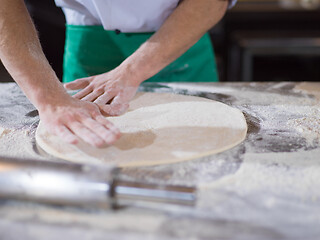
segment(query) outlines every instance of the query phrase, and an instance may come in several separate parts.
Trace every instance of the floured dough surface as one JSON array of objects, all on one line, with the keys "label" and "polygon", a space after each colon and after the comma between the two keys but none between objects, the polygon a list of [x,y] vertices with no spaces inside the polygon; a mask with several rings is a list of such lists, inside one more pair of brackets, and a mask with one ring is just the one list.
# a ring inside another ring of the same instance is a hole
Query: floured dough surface
[{"label": "floured dough surface", "polygon": [[83,142],[73,145],[65,143],[59,137],[49,134],[40,122],[36,135],[36,139],[39,146],[48,153],[57,157],[74,162],[85,163],[108,163],[115,164],[122,167],[148,165],[167,164],[189,160],[224,151],[235,146],[244,140],[247,132],[247,125],[242,112],[237,109],[228,106],[222,103],[198,97],[163,93],[138,93],[136,97],[131,101],[129,110],[124,115],[116,117],[108,117],[108,119],[118,127],[122,133],[121,137],[114,145],[101,149],[94,148]]}]

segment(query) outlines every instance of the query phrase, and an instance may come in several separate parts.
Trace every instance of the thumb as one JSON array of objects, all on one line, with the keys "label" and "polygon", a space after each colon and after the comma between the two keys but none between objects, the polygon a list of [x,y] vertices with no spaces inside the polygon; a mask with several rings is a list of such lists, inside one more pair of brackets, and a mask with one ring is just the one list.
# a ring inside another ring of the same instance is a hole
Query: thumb
[{"label": "thumb", "polygon": [[124,103],[122,104],[118,104],[102,105],[98,105],[100,109],[104,115],[114,116],[118,116],[121,115],[126,112],[126,111],[129,107],[129,105],[128,103]]}]

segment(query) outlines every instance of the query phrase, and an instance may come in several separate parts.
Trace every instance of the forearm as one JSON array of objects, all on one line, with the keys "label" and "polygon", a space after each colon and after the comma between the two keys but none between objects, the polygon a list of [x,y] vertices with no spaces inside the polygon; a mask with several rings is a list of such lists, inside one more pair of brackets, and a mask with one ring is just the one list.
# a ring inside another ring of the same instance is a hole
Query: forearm
[{"label": "forearm", "polygon": [[108,121],[103,117],[97,105],[90,103],[74,99],[68,95],[59,81],[43,53],[35,28],[22,0],[0,0],[0,58],[11,75],[39,111],[40,118],[44,125],[50,133],[61,137],[61,140],[75,145],[81,139],[91,145],[97,147],[102,147],[108,144],[113,144],[120,136],[119,131]]},{"label": "forearm", "polygon": [[0,0],[1,7],[0,10],[0,57],[4,65],[13,78],[25,93],[31,102],[39,109],[40,109],[51,103],[56,99],[67,95],[65,91],[48,62],[42,50],[35,28],[22,0]]},{"label": "forearm", "polygon": [[122,63],[119,68],[130,75],[133,81],[141,82],[153,76],[184,53],[194,44],[212,27],[219,22],[225,13],[228,5],[228,1],[214,0],[184,0],[169,17],[158,31],[133,54]]}]

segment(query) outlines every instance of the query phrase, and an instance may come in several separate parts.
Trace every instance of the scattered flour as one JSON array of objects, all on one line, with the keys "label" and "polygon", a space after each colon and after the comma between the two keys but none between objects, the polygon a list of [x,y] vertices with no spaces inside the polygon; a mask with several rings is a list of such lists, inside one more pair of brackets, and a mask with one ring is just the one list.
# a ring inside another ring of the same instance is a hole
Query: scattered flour
[{"label": "scattered flour", "polygon": [[199,187],[202,189],[226,189],[237,192],[238,195],[243,196],[253,194],[257,194],[261,192],[267,193],[271,196],[279,196],[283,195],[301,201],[320,203],[320,194],[319,190],[320,176],[320,160],[314,156],[320,156],[320,149],[313,149],[315,150],[281,153],[250,153],[246,154],[243,162],[239,170],[233,175],[226,176],[215,182],[207,184],[203,184]]},{"label": "scattered flour", "polygon": [[319,143],[320,137],[320,115],[319,113],[312,116],[308,116],[296,119],[293,119],[288,121],[288,125],[292,127],[298,131],[306,140],[308,144],[308,145],[312,145],[315,142]]},{"label": "scattered flour", "polygon": [[3,156],[11,157],[24,158],[27,156],[33,158],[41,159],[41,158],[33,149],[32,137],[30,135],[33,133],[28,129],[13,129],[0,127],[0,155]]},{"label": "scattered flour", "polygon": [[1,138],[11,132],[11,129],[8,129],[0,127],[0,138]]},{"label": "scattered flour", "polygon": [[[305,138],[308,145],[312,145],[315,143],[320,143],[320,83],[316,82],[304,82],[297,85],[294,89],[294,91],[305,95],[310,95],[314,97],[315,103],[310,107],[309,107],[300,113],[305,115],[295,119],[291,119],[287,121],[288,126],[292,127],[301,134],[301,136]],[[300,112],[295,109],[298,114]]]},{"label": "scattered flour", "polygon": [[[277,232],[279,235],[263,239],[315,239],[319,237],[320,209],[320,149],[316,140],[320,138],[320,105],[318,99],[309,93],[301,94],[300,90],[293,94],[287,83],[264,85],[252,83],[252,89],[218,86],[208,88],[204,85],[195,87],[182,87],[194,91],[204,91],[232,97],[231,104],[246,112],[254,125],[246,141],[240,146],[222,154],[180,164],[149,167],[127,170],[123,173],[130,179],[142,179],[147,181],[183,184],[195,183],[198,187],[198,199],[196,208],[190,211],[190,223],[177,226],[172,224],[172,233],[179,231],[186,232],[202,225],[201,233],[218,225],[227,227],[224,232],[229,232],[239,222],[239,227],[232,237],[222,237],[218,239],[235,239],[239,234],[239,230],[267,235],[271,232]],[[1,221],[10,220],[14,222],[34,224],[38,228],[37,222],[44,222],[49,226],[65,225],[69,229],[77,225],[87,227],[92,231],[97,228],[111,232],[117,230],[125,232],[134,229],[134,231],[152,233],[163,229],[164,224],[179,223],[185,219],[172,210],[169,214],[156,214],[155,210],[148,213],[130,208],[112,212],[81,212],[56,208],[36,208],[32,204],[31,207],[7,206],[1,208]],[[29,126],[36,119],[23,117],[20,104],[24,102],[22,98],[14,104],[9,101],[12,97],[12,90],[4,100],[8,104],[8,108],[2,107],[4,121],[12,124],[0,129],[0,151],[2,155],[31,157],[36,155],[32,150],[32,132],[24,126]],[[313,143],[310,148],[304,143],[294,148],[289,146],[305,137],[308,143]],[[276,88],[288,89],[290,94],[283,94]],[[249,229],[246,224],[267,227]],[[261,237],[245,238],[240,236],[236,239],[261,239]],[[194,215],[206,220],[199,223]],[[212,239],[213,233],[204,239]],[[9,92],[2,89],[3,93],[0,97]],[[31,110],[25,108],[24,115]]]}]

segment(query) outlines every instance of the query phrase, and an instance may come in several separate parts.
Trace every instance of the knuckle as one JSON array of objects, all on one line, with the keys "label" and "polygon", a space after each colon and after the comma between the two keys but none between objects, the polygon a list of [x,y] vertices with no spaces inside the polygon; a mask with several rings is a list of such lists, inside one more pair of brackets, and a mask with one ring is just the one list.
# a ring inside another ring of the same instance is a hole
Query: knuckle
[{"label": "knuckle", "polygon": [[64,121],[66,119],[73,119],[75,117],[76,111],[75,113],[74,109],[70,109],[71,108],[67,109],[64,109],[64,110],[63,114],[58,118],[62,121]]},{"label": "knuckle", "polygon": [[82,126],[79,122],[75,121],[73,122],[72,122],[68,125],[71,125],[69,126],[77,130],[78,131],[82,130]]},{"label": "knuckle", "polygon": [[82,82],[87,84],[88,86],[90,83],[91,77],[87,77],[89,78],[83,78],[78,80],[81,81],[82,81]]},{"label": "knuckle", "polygon": [[89,112],[90,116],[96,116],[100,115],[99,107],[97,105],[93,104],[88,108],[88,114]]},{"label": "knuckle", "polygon": [[94,110],[89,113],[91,113],[91,117],[92,115],[94,119],[95,117],[95,119],[101,115],[99,111]]},{"label": "knuckle", "polygon": [[80,112],[79,112],[78,116],[81,121],[84,121],[88,119],[89,117],[90,116],[86,113],[82,111]]},{"label": "knuckle", "polygon": [[62,126],[57,126],[55,129],[55,131],[59,134],[63,134],[64,132],[64,130]]},{"label": "knuckle", "polygon": [[[76,117],[72,114],[66,114],[64,117],[64,121],[67,122],[71,122],[75,121]],[[62,121],[61,119],[60,121]]]},{"label": "knuckle", "polygon": [[94,77],[90,77],[92,78],[88,78],[87,82],[88,80],[88,86],[87,87],[91,89],[94,89],[95,86]]},{"label": "knuckle", "polygon": [[75,138],[71,138],[67,140],[70,144],[77,144],[78,142],[79,141]]},{"label": "knuckle", "polygon": [[94,118],[99,117],[97,116],[101,115],[99,110],[97,109],[99,108],[94,108],[89,111],[90,116],[92,116]]},{"label": "knuckle", "polygon": [[101,94],[105,92],[105,90],[104,86],[100,86],[96,88],[95,91],[97,93]]},{"label": "knuckle", "polygon": [[67,132],[65,128],[60,126],[61,127],[57,127],[55,131],[57,135],[65,139],[65,138],[69,137],[70,134]]}]

